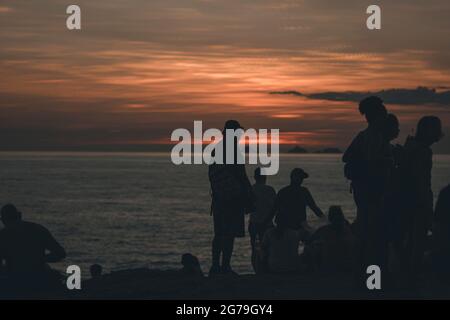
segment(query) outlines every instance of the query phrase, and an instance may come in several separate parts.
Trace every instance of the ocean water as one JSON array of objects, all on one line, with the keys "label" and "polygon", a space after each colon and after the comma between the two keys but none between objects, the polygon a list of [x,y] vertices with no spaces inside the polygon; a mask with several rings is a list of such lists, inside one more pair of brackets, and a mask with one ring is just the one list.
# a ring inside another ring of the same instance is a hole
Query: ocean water
[{"label": "ocean water", "polygon": [[[171,163],[170,155],[165,153],[100,153],[0,152],[0,205],[13,202],[23,213],[24,219],[45,225],[66,248],[69,257],[63,262],[53,266],[62,271],[69,265],[76,264],[80,266],[84,274],[88,274],[88,267],[95,262],[103,265],[106,272],[130,268],[146,267],[166,269],[179,268],[181,255],[187,251],[199,257],[204,272],[208,271],[210,263],[210,244],[212,237],[212,218],[210,214],[210,197],[206,165],[188,165],[176,166]],[[355,209],[349,189],[349,184],[343,176],[343,168],[339,155],[300,154],[296,155],[281,155],[279,174],[268,178],[268,183],[277,190],[288,183],[290,170],[295,167],[302,167],[311,175],[304,185],[309,188],[319,206],[325,212],[330,205],[341,205],[347,217],[352,220],[355,214]],[[433,187],[436,197],[440,189],[450,183],[450,156],[438,155],[434,158]],[[236,240],[233,264],[236,271],[243,273],[251,273],[249,237]],[[310,211],[307,219],[313,227],[318,227],[320,223]],[[251,178],[254,166],[247,166],[248,173]]]}]

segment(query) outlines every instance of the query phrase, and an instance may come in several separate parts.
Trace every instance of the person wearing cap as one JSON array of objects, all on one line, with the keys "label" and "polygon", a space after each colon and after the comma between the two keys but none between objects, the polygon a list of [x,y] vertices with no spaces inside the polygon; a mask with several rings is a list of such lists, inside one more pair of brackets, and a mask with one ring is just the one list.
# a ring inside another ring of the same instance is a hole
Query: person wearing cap
[{"label": "person wearing cap", "polygon": [[302,169],[300,168],[294,168],[290,175],[290,184],[279,191],[276,197],[270,220],[275,216],[275,223],[283,225],[298,232],[300,240],[305,241],[310,236],[310,232],[307,227],[307,221],[306,208],[308,207],[320,218],[324,217],[324,214],[315,202],[310,192],[307,188],[302,186],[303,180],[310,176]]},{"label": "person wearing cap", "polygon": [[226,130],[237,130],[242,128],[238,121],[234,120],[228,120],[225,124],[223,132],[223,138],[218,147],[223,149],[224,164],[211,163],[208,169],[208,173],[211,189],[212,202],[211,211],[213,217],[214,229],[214,237],[212,243],[212,265],[209,272],[210,277],[219,274],[236,274],[231,267],[231,260],[234,247],[234,238],[245,236],[245,214],[254,209],[254,198],[251,185],[246,173],[245,164],[238,164],[237,159],[239,150],[238,146],[239,138],[235,136],[233,141],[234,155],[234,163],[226,163],[227,145]]},{"label": "person wearing cap", "polygon": [[22,215],[13,204],[7,204],[1,208],[1,219],[5,227],[4,229],[0,230],[0,265],[5,264],[7,279],[11,286],[17,290],[45,290],[54,288],[57,284],[56,273],[46,264],[60,261],[66,257],[65,249],[60,245],[46,228],[38,224],[25,221],[22,220]]}]

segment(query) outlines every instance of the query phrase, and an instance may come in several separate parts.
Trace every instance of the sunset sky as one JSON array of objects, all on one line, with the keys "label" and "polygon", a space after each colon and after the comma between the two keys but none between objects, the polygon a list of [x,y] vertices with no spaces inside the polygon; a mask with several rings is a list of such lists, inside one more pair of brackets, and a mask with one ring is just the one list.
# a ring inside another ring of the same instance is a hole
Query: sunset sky
[{"label": "sunset sky", "polygon": [[[325,147],[345,147],[355,133],[365,127],[364,119],[357,111],[357,101],[317,98],[312,94],[351,91],[358,93],[403,88],[414,94],[417,87],[436,88],[436,94],[450,90],[450,0],[397,0],[393,1],[337,0],[80,0],[73,2],[58,0],[0,0],[0,150],[25,150],[112,147],[167,144],[174,128],[193,128],[193,120],[204,120],[204,127],[222,127],[225,120],[235,117],[246,128],[280,128],[282,143],[315,149]],[[386,103],[390,111],[396,113],[400,119],[402,134],[399,143],[412,131],[421,115],[440,115],[448,137],[450,133],[450,100],[447,96],[437,102],[431,99],[418,103],[405,103],[403,92]],[[66,27],[66,6],[77,3],[82,9],[82,31],[69,31]],[[372,3],[382,7],[382,30],[370,32],[366,27],[366,9]],[[439,152],[450,152],[450,138],[446,138],[435,148]],[[303,94],[270,94],[270,92],[296,91]]]}]

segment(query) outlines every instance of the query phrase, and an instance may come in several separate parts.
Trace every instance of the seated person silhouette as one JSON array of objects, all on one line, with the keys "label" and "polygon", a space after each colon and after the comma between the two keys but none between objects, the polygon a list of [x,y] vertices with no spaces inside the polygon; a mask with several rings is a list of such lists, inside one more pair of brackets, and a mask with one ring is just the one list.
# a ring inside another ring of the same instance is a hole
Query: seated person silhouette
[{"label": "seated person silhouette", "polygon": [[103,267],[101,265],[97,264],[94,264],[90,266],[90,270],[91,278],[97,280],[99,280],[102,276],[103,271]]},{"label": "seated person silhouette", "polygon": [[260,263],[264,264],[264,267],[259,266],[258,269],[264,269],[264,271],[271,273],[290,273],[298,271],[301,269],[300,258],[298,254],[299,237],[296,231],[287,227],[282,224],[277,224],[277,226],[266,231],[261,246],[261,252]]},{"label": "seated person silhouette", "polygon": [[318,229],[310,238],[307,242],[302,256],[303,260],[308,266],[310,270],[330,272],[349,272],[353,270],[355,262],[354,260],[355,254],[355,238],[351,230],[349,222],[345,218],[340,206],[330,206],[328,216],[329,224]]},{"label": "seated person silhouette", "polygon": [[103,267],[99,264],[92,264],[89,268],[90,273],[91,277],[89,280],[84,282],[82,286],[83,290],[88,291],[93,291],[102,290],[103,288],[102,283],[103,285],[104,280],[103,275]]},{"label": "seated person silhouette", "polygon": [[275,224],[280,224],[287,228],[295,230],[299,233],[300,240],[303,241],[307,240],[311,233],[309,226],[307,224],[306,208],[308,207],[320,218],[324,217],[324,215],[320,208],[317,206],[310,192],[307,188],[302,186],[303,180],[310,176],[301,168],[294,168],[290,175],[290,185],[283,188],[279,191],[276,197],[274,207],[270,219],[270,221],[275,214]]},{"label": "seated person silhouette", "polygon": [[181,263],[183,266],[182,270],[181,268],[181,273],[185,275],[192,276],[196,276],[203,277],[203,273],[198,259],[197,257],[189,253],[187,253],[182,255]]},{"label": "seated person silhouette", "polygon": [[46,263],[59,262],[67,256],[62,246],[58,243],[47,229],[39,224],[23,221],[20,213],[15,206],[8,204],[1,209],[1,219],[5,227],[4,229],[0,230],[0,265],[5,264],[6,276],[10,287],[22,292],[22,290],[30,291],[37,290],[51,290],[57,288],[60,283],[56,272],[49,267]]}]

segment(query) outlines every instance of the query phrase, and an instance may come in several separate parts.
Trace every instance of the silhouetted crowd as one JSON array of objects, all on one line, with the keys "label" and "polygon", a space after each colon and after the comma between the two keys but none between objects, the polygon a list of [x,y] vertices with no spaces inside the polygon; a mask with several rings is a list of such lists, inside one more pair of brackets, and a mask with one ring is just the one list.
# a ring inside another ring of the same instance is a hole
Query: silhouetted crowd
[{"label": "silhouetted crowd", "polygon": [[[251,184],[247,176],[244,164],[209,164],[209,173],[212,197],[211,212],[214,223],[214,237],[212,243],[212,265],[209,271],[210,278],[220,274],[235,275],[231,263],[235,237],[245,236],[245,215],[250,214],[248,229],[252,249],[251,262],[256,273],[292,274],[302,272],[349,273],[354,275],[357,286],[365,287],[368,267],[374,265],[379,267],[389,287],[412,287],[419,284],[427,266],[438,282],[450,284],[450,185],[442,190],[434,207],[431,186],[432,154],[431,146],[443,137],[440,119],[433,116],[426,116],[420,119],[414,136],[409,136],[403,146],[391,144],[399,136],[399,122],[396,116],[388,112],[381,99],[377,97],[368,97],[359,103],[359,111],[367,119],[368,127],[357,134],[343,155],[344,175],[351,183],[351,189],[357,209],[356,218],[351,225],[339,205],[331,206],[327,213],[328,223],[315,231],[307,223],[307,207],[320,219],[325,220],[325,216],[303,183],[310,176],[302,168],[294,168],[290,175],[290,183],[277,192],[267,184],[267,179],[258,167],[254,173],[255,184]],[[1,217],[4,227],[0,232],[0,296],[10,297],[16,292],[27,292],[62,288],[63,279],[60,274],[50,268],[48,264],[63,260],[67,253],[44,226],[22,220],[22,215],[13,204],[7,204],[1,210]],[[182,256],[180,274],[203,277],[198,259],[189,253]],[[93,284],[102,280],[102,266],[95,264],[90,267]],[[237,120],[228,120],[223,130],[242,128]],[[305,247],[299,256],[299,243]],[[227,146],[224,134],[223,149]]]},{"label": "silhouetted crowd", "polygon": [[[380,98],[373,96],[360,101],[359,111],[367,119],[368,127],[357,134],[343,155],[344,175],[351,183],[351,189],[357,210],[356,218],[352,224],[347,221],[340,206],[331,206],[328,211],[328,224],[315,231],[307,224],[306,208],[309,207],[320,219],[324,216],[309,190],[302,185],[303,181],[310,176],[302,169],[296,167],[291,173],[289,185],[276,192],[266,181],[259,168],[254,171],[255,184],[251,186],[243,164],[222,164],[212,163],[209,167],[209,176],[212,193],[212,211],[215,234],[212,247],[212,266],[208,275],[225,274],[235,274],[230,264],[235,238],[244,236],[245,214],[250,213],[248,229],[252,248],[252,264],[256,273],[331,272],[347,272],[355,275],[355,283],[362,288],[366,288],[367,271],[369,266],[377,265],[388,287],[404,288],[416,286],[420,281],[425,267],[430,267],[439,281],[449,280],[450,276],[450,186],[442,190],[434,210],[431,186],[432,154],[431,146],[443,138],[441,119],[428,115],[420,119],[414,135],[408,136],[404,145],[393,145],[392,141],[398,137],[400,131],[398,118],[388,111]],[[236,120],[228,120],[223,130],[242,128]],[[305,246],[302,255],[298,254],[299,242]]]}]

